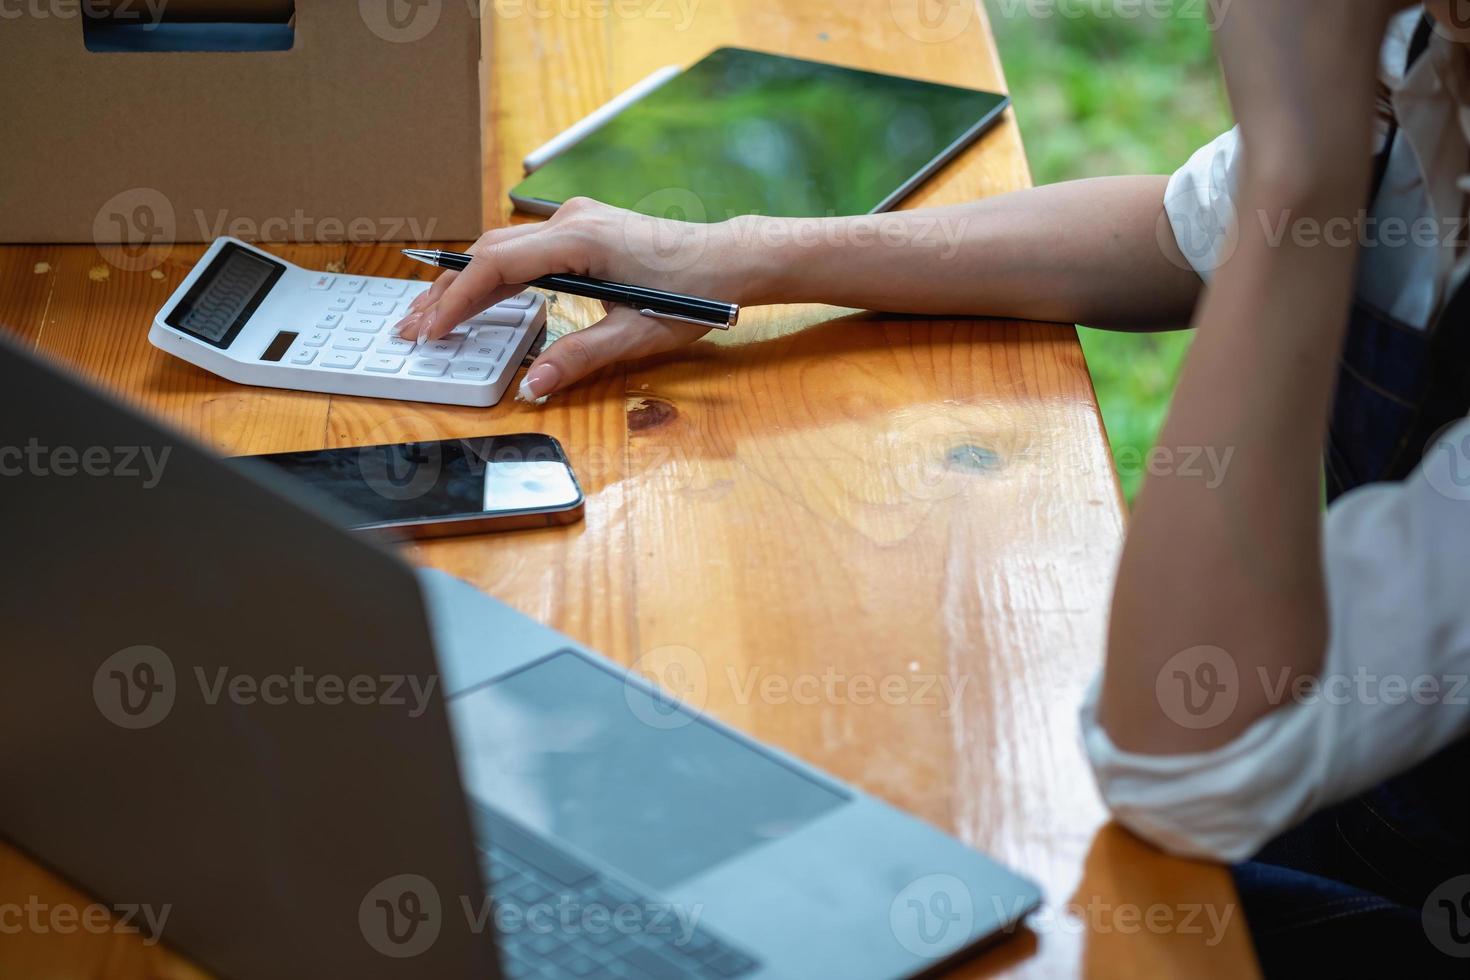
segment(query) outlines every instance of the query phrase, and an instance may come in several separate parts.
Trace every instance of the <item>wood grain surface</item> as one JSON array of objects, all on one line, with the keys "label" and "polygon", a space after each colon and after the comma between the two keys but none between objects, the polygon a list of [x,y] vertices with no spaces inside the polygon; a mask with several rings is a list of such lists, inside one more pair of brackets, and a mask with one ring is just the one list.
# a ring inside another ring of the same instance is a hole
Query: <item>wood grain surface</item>
[{"label": "wood grain surface", "polygon": [[[234,386],[148,346],[148,324],[203,249],[168,245],[144,254],[88,246],[0,247],[0,322],[32,345],[229,454],[521,431],[546,431],[564,443],[587,492],[586,521],[575,527],[438,541],[405,548],[408,559],[442,568],[581,641],[643,671],[714,714],[925,819],[1043,882],[1047,904],[1026,931],[957,970],[955,976],[1249,976],[1257,969],[1228,875],[1219,868],[1165,858],[1107,822],[1079,747],[1076,705],[1101,660],[1108,591],[1125,519],[1089,375],[1072,327],[1034,323],[902,318],[815,306],[749,310],[739,328],[676,354],[609,369],[540,408],[506,401],[485,411]],[[1005,87],[983,7],[968,0],[852,0],[838,5],[774,0],[501,0],[484,20],[487,227],[514,220],[506,197],[522,155],[652,70],[732,44],[981,88]],[[24,931],[0,934],[0,977],[200,977],[179,958],[134,936]],[[965,201],[1029,185],[1016,118],[1007,119],[907,200],[904,207]],[[280,256],[309,267],[391,276],[423,275],[391,246],[272,245]],[[52,906],[89,901],[10,847],[0,846],[0,910],[36,895]],[[590,323],[591,304],[561,296],[557,317]]]}]

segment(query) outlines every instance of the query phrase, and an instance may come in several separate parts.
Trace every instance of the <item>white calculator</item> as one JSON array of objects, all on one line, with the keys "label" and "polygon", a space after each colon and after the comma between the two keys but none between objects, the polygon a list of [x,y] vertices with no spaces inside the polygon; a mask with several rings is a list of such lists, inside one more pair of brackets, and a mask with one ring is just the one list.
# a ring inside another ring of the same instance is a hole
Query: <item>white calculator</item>
[{"label": "white calculator", "polygon": [[492,406],[503,396],[526,353],[543,334],[546,317],[544,296],[529,290],[482,311],[446,337],[418,346],[393,334],[390,329],[406,312],[409,301],[430,286],[427,282],[316,272],[296,266],[235,238],[220,237],[211,246],[156,316],[148,337],[154,346],[222,377],[245,384],[319,392],[474,406]]}]

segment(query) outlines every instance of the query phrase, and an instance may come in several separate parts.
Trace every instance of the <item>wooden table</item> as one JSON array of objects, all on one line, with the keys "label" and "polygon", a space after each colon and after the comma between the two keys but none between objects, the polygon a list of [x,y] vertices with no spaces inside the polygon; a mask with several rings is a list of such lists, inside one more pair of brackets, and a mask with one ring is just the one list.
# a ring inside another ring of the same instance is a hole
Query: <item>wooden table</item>
[{"label": "wooden table", "polygon": [[[93,246],[0,248],[0,322],[32,344],[231,454],[530,430],[551,432],[566,446],[589,496],[583,525],[412,546],[408,558],[445,569],[610,656],[669,678],[668,664],[685,667],[683,692],[722,718],[847,779],[1040,879],[1049,903],[1032,928],[963,968],[958,975],[1241,976],[1256,970],[1230,880],[1221,869],[1161,857],[1106,820],[1079,746],[1075,707],[1102,654],[1108,588],[1125,518],[1089,376],[1073,328],[1022,322],[917,320],[816,307],[752,309],[736,330],[678,354],[608,370],[538,409],[506,401],[488,411],[250,389],[218,380],[147,345],[148,323],[203,249],[177,245],[155,270],[126,272]],[[927,0],[624,2],[500,0],[500,16],[486,22],[487,223],[510,220],[506,196],[523,153],[650,71],[728,43],[989,89],[1005,87],[983,6]],[[176,956],[127,935],[0,935],[0,975],[36,977],[198,977]],[[907,201],[905,207],[958,202],[1028,186],[1030,179],[1016,123],[1012,116]],[[277,249],[303,265],[395,277],[422,273],[387,246],[305,245]],[[87,901],[14,850],[0,846],[0,906],[34,895],[54,905]],[[575,301],[559,308],[585,324],[594,311]]]}]

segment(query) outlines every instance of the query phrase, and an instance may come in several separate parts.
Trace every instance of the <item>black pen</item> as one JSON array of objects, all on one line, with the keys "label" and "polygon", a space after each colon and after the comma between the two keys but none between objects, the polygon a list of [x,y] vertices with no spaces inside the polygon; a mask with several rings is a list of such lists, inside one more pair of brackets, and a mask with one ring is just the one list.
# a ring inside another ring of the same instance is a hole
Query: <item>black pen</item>
[{"label": "black pen", "polygon": [[[738,305],[650,288],[614,282],[572,274],[553,274],[531,280],[527,285],[633,307],[646,316],[691,323],[721,329],[728,329],[738,322],[740,309]],[[464,253],[421,249],[402,249],[403,255],[443,269],[462,270],[470,263],[472,256]]]}]

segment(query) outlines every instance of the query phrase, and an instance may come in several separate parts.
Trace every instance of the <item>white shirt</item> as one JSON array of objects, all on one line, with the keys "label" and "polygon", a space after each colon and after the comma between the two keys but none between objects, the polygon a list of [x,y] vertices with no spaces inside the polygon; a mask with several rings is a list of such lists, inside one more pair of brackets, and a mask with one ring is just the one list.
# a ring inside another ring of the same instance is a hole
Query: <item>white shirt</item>
[{"label": "white shirt", "polygon": [[[1283,689],[1280,676],[1227,675],[1234,665],[1216,662],[1202,678],[1215,683],[1226,710],[1242,684],[1260,684],[1279,705],[1232,742],[1210,752],[1156,757],[1120,750],[1097,723],[1098,681],[1089,688],[1080,713],[1084,743],[1102,795],[1120,822],[1168,851],[1230,862],[1247,858],[1273,837],[1324,806],[1352,797],[1470,734],[1470,419],[1445,432],[1406,481],[1365,486],[1338,498],[1324,518],[1323,553],[1331,633],[1315,689]],[[1417,7],[1396,17],[1384,45],[1382,69],[1401,128],[1372,214],[1382,242],[1364,247],[1358,296],[1407,324],[1425,329],[1470,269],[1462,218],[1470,153],[1470,86],[1465,52],[1436,34],[1406,77],[1402,72],[1408,43],[1421,14]],[[1181,249],[1205,279],[1231,248],[1239,137],[1233,130],[1195,153],[1169,183],[1165,204]],[[1422,224],[1426,216],[1441,233],[1389,244],[1387,218]],[[1142,678],[1164,692],[1173,678]]]}]

